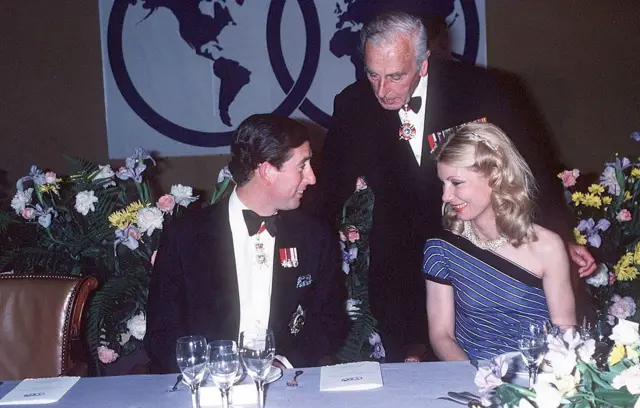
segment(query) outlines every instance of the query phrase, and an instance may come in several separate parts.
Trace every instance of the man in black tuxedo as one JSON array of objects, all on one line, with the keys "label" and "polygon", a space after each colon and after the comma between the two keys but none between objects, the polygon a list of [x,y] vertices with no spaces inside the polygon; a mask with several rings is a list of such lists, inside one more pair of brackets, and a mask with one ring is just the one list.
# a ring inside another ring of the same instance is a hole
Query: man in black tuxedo
[{"label": "man in black tuxedo", "polygon": [[188,335],[205,335],[209,341],[219,339],[237,339],[241,331],[270,328],[274,333],[279,362],[285,366],[315,366],[324,362],[341,344],[346,333],[347,322],[336,237],[329,228],[307,214],[296,209],[307,186],[315,184],[315,175],[309,163],[311,156],[308,131],[304,126],[290,119],[273,115],[253,115],[244,121],[235,132],[231,148],[232,155],[229,168],[237,186],[229,198],[177,220],[163,233],[152,276],[147,307],[147,331],[144,341],[151,363],[151,371],[161,373],[178,371],[175,355],[176,338]]},{"label": "man in black tuxedo", "polygon": [[[361,35],[361,45],[364,52],[365,77],[344,89],[335,99],[332,122],[324,144],[322,169],[319,175],[318,198],[304,203],[309,210],[330,220],[335,218],[347,197],[353,192],[357,177],[364,177],[376,197],[370,241],[371,254],[369,272],[371,310],[378,322],[388,361],[419,361],[424,355],[427,342],[427,322],[425,306],[425,287],[421,272],[422,250],[426,238],[433,236],[441,230],[441,188],[432,154],[437,148],[438,140],[428,136],[433,133],[484,117],[505,130],[525,157],[536,175],[540,190],[540,215],[538,222],[556,231],[569,224],[563,218],[564,206],[560,192],[555,193],[553,176],[544,160],[546,146],[539,146],[533,136],[520,124],[489,74],[484,70],[456,62],[429,58],[425,28],[418,18],[399,12],[382,14],[364,26]],[[582,272],[589,273],[594,269],[593,259],[583,247],[574,245],[572,258],[582,266]]]}]

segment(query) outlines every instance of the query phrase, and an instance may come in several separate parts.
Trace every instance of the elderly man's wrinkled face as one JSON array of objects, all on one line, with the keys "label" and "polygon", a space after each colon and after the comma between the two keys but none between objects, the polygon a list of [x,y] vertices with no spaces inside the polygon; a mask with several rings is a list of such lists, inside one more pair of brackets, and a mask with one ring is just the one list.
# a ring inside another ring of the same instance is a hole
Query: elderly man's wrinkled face
[{"label": "elderly man's wrinkled face", "polygon": [[366,73],[376,97],[383,108],[389,110],[397,110],[407,103],[418,84],[421,77],[426,75],[428,63],[425,59],[418,69],[416,62],[416,54],[413,40],[409,36],[399,35],[394,40],[375,44],[368,41],[365,44],[364,56]]}]

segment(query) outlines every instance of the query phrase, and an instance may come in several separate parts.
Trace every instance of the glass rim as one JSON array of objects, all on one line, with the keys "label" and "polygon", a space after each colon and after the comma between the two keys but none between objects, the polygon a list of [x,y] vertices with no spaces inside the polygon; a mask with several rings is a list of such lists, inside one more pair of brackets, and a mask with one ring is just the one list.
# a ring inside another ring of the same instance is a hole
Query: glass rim
[{"label": "glass rim", "polygon": [[179,337],[176,341],[176,343],[183,343],[199,341],[203,341],[207,344],[207,340],[205,336],[201,335],[188,335],[190,336],[185,336]]}]

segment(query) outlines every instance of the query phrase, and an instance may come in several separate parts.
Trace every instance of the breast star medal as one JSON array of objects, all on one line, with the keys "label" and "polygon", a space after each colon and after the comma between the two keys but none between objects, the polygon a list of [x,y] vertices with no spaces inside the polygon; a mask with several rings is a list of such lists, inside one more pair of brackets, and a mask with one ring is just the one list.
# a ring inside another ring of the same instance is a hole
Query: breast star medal
[{"label": "breast star medal", "polygon": [[416,134],[416,130],[415,126],[408,122],[404,122],[400,128],[399,131],[399,139],[408,141],[412,139],[415,135]]}]

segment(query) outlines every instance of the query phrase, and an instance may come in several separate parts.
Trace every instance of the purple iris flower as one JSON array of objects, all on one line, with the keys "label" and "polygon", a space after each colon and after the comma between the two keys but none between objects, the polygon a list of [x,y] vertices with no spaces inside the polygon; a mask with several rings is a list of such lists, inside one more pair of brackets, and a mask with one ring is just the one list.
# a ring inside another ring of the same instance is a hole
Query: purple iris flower
[{"label": "purple iris flower", "polygon": [[136,250],[139,246],[140,233],[138,229],[134,226],[130,226],[124,229],[119,229],[115,231],[116,238],[114,242],[114,252],[118,244],[123,244],[132,250]]},{"label": "purple iris flower", "polygon": [[592,247],[599,248],[601,244],[601,238],[598,232],[603,232],[607,230],[610,226],[610,221],[604,219],[600,219],[597,223],[591,218],[587,220],[581,220],[576,228],[587,235],[587,239],[589,243]]},{"label": "purple iris flower", "polygon": [[636,132],[638,131],[631,133],[631,138],[635,140],[636,141],[640,142],[640,132]]},{"label": "purple iris flower", "polygon": [[46,184],[45,176],[41,169],[37,165],[32,165],[30,168],[29,175],[25,176],[21,178],[17,181],[16,186],[18,191],[24,191],[24,183],[28,181],[32,181],[37,186]]},{"label": "purple iris flower", "polygon": [[52,218],[58,217],[58,212],[54,209],[50,207],[45,209],[39,204],[35,204],[35,216],[38,217],[38,222],[41,226],[45,228],[49,228],[51,224]]},{"label": "purple iris flower", "polygon": [[345,274],[350,274],[350,264],[357,259],[358,250],[356,246],[354,246],[347,250],[345,244],[342,242],[340,242],[340,245],[342,253],[342,269]]},{"label": "purple iris flower", "polygon": [[146,168],[144,161],[148,159],[152,161],[155,167],[156,162],[146,150],[142,148],[136,148],[133,155],[129,156],[125,161],[125,166],[120,168],[116,173],[117,177],[122,180],[133,179],[137,183],[142,183],[142,174]]}]

